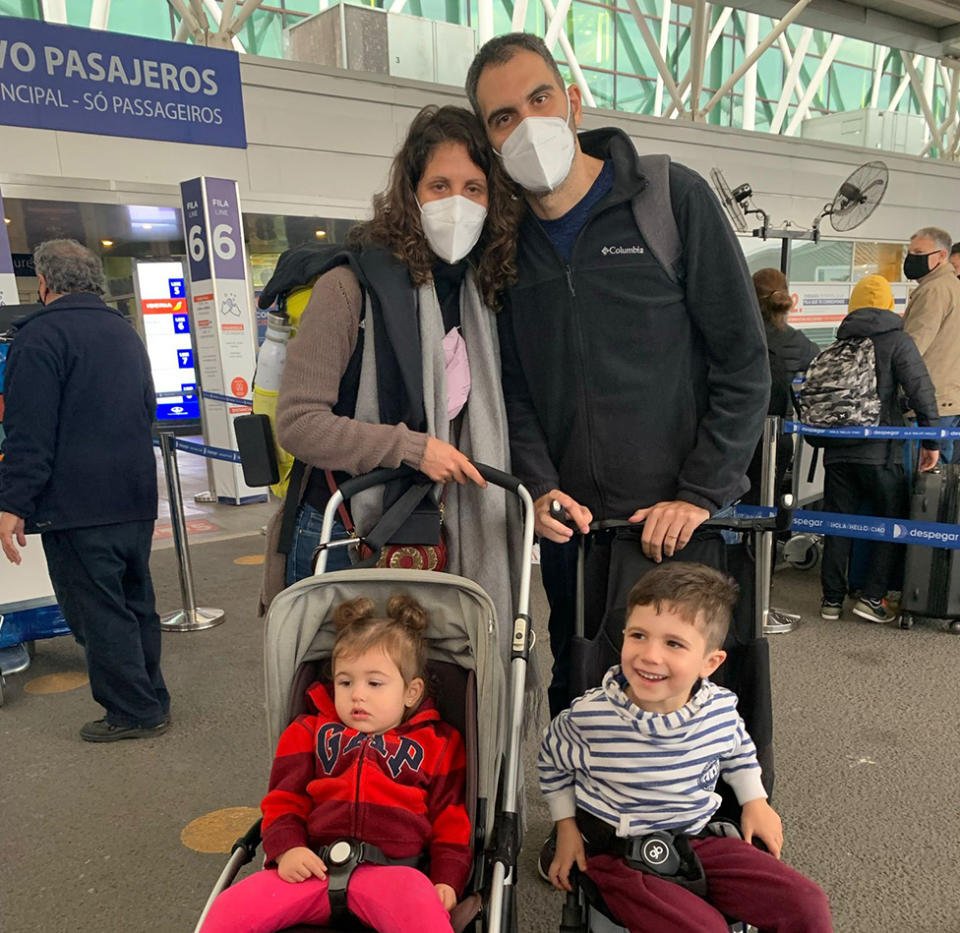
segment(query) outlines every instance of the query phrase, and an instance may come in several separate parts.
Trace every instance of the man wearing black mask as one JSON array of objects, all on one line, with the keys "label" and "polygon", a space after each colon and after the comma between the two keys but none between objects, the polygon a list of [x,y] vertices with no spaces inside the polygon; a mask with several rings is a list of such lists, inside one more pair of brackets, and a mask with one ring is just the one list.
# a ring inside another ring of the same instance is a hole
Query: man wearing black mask
[{"label": "man wearing black mask", "polygon": [[[909,298],[904,316],[904,329],[916,342],[935,386],[941,427],[957,427],[960,423],[960,281],[950,258],[953,247],[948,233],[940,228],[928,227],[918,230],[911,238],[903,268],[905,277],[917,281],[918,285]],[[960,452],[960,444],[955,445],[953,439],[945,438],[941,443],[941,462],[954,462],[955,451]]]}]

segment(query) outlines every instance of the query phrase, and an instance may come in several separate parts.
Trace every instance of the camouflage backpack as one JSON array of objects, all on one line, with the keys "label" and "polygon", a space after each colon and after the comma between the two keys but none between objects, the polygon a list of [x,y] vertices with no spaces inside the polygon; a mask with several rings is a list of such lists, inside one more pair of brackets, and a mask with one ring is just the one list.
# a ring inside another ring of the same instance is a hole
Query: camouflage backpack
[{"label": "camouflage backpack", "polygon": [[808,424],[821,427],[864,426],[879,425],[882,405],[878,392],[875,346],[870,336],[837,340],[814,358],[807,370],[800,396],[800,405],[803,421]]}]

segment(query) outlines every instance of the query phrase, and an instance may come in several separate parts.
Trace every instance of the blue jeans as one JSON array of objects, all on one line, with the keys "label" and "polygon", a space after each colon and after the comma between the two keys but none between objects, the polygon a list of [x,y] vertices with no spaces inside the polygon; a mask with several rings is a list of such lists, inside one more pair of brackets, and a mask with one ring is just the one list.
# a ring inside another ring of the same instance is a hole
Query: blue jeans
[{"label": "blue jeans", "polygon": [[[289,585],[314,574],[314,553],[320,545],[323,513],[306,503],[302,503],[298,509],[291,548],[286,560],[286,585]],[[326,571],[349,569],[351,564],[347,546],[329,549],[327,557]],[[350,537],[339,518],[334,521],[331,536],[332,541],[342,540]]]},{"label": "blue jeans", "polygon": [[[942,463],[954,463],[955,450],[960,450],[960,445],[955,446],[956,441],[952,438],[945,438],[940,441],[940,454]],[[960,426],[960,415],[944,416],[939,418],[939,426],[943,428],[952,428]]]}]

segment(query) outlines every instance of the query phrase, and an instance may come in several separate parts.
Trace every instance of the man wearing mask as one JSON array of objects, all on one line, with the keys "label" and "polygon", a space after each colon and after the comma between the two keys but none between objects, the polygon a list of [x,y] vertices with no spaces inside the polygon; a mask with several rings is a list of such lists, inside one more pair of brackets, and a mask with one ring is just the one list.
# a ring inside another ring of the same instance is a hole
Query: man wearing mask
[{"label": "man wearing mask", "polygon": [[[766,346],[756,298],[741,251],[716,198],[700,175],[674,162],[659,192],[663,213],[672,211],[682,246],[681,273],[671,275],[655,256],[663,252],[642,238],[632,202],[648,184],[629,136],[613,128],[575,134],[582,118],[580,89],[566,86],[546,45],[534,35],[516,33],[490,39],[476,55],[467,77],[467,94],[508,174],[524,189],[528,207],[518,235],[518,282],[508,292],[499,323],[513,469],[534,493],[544,581],[551,604],[550,634],[555,663],[549,701],[553,715],[568,703],[566,674],[574,581],[571,530],[549,514],[552,500],[558,500],[582,532],[593,518],[643,521],[642,549],[654,563],[682,551],[701,522],[737,499],[748,488],[744,474],[762,430],[769,390]],[[683,557],[703,560],[694,541]]]},{"label": "man wearing mask", "polygon": [[139,336],[122,314],[102,301],[107,285],[99,258],[75,240],[53,240],[40,244],[33,254],[42,309],[18,322],[8,359],[5,388],[4,457],[0,467],[0,545],[10,563],[19,564],[26,533],[39,532],[54,590],[67,624],[84,650],[93,698],[105,709],[105,716],[81,726],[80,738],[91,743],[157,737],[168,729],[170,700],[160,669],[161,630],[148,563],[157,508],[156,466],[151,437],[155,398],[148,356]]},{"label": "man wearing mask", "polygon": [[[919,229],[911,238],[903,267],[905,278],[919,282],[908,300],[904,318],[904,329],[914,340],[923,358],[935,387],[941,427],[957,427],[960,423],[960,286],[954,266],[950,261],[951,239],[946,231],[933,227]],[[941,461],[945,463],[955,462],[960,446],[949,437],[941,441]]]}]

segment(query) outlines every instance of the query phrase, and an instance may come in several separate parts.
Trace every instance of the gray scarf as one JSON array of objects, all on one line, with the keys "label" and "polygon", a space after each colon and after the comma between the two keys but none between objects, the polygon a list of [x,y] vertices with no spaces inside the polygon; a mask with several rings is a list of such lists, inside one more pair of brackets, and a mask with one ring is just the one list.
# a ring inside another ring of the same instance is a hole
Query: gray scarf
[{"label": "gray scarf", "polygon": [[[519,510],[516,498],[497,488],[449,483],[444,502],[444,531],[448,552],[448,571],[477,581],[491,597],[497,611],[501,653],[509,673],[510,644],[515,610],[514,594],[519,573],[518,556],[521,545]],[[510,468],[506,413],[500,380],[499,346],[495,318],[480,298],[472,272],[468,272],[460,291],[461,330],[467,349],[471,378],[470,392],[463,414],[458,449],[472,460],[509,472]],[[418,307],[427,434],[450,443],[450,423],[447,417],[447,395],[443,346],[444,327],[440,305],[432,283],[418,288]],[[369,423],[380,423],[373,316],[368,295],[364,326],[364,343],[355,419]],[[353,498],[351,510],[360,535],[372,529],[381,512],[382,490],[371,490]]]}]

